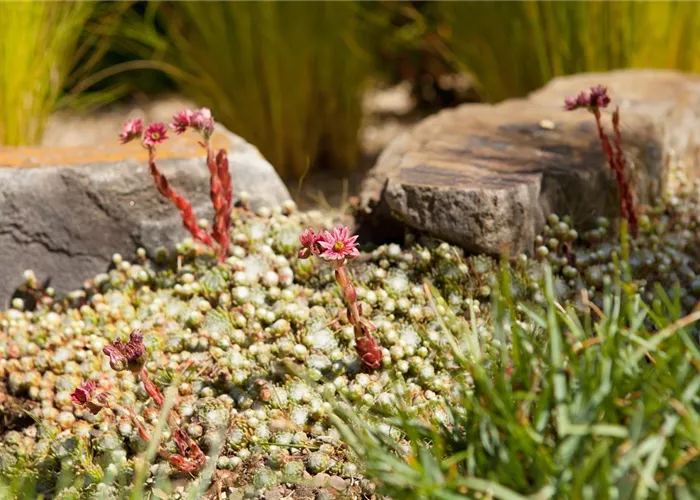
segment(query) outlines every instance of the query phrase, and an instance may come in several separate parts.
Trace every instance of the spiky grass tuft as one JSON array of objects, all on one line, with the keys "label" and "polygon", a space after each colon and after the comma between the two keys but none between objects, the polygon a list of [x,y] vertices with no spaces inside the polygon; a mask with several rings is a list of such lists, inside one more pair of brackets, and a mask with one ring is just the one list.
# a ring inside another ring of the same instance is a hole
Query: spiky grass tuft
[{"label": "spiky grass tuft", "polygon": [[[86,88],[85,83],[109,46],[108,36],[118,24],[120,14],[130,2],[30,1],[0,2],[0,99],[0,145],[32,145],[40,142],[48,116],[60,105],[97,104],[111,101],[119,95],[119,86],[110,87],[85,98],[79,91]],[[66,87],[77,91],[63,94]]]},{"label": "spiky grass tuft", "polygon": [[377,31],[374,23],[363,23],[364,8],[357,2],[177,2],[160,5],[153,20],[162,20],[163,37],[155,26],[146,37],[142,29],[138,36],[166,62],[182,70],[172,74],[184,93],[200,105],[216,109],[216,120],[258,147],[266,158],[287,178],[301,177],[308,165],[322,164],[340,169],[352,169],[358,157],[358,132],[362,116],[360,105],[361,93],[375,62],[368,42]]},{"label": "spiky grass tuft", "polygon": [[[378,430],[377,420],[342,403],[336,405],[335,422],[344,439],[363,460],[366,475],[378,481],[380,491],[394,498],[448,499],[485,497],[512,500],[528,498],[696,498],[700,493],[699,427],[700,353],[688,330],[700,319],[700,310],[673,322],[671,302],[666,296],[667,316],[653,312],[619,280],[607,290],[602,310],[588,306],[582,311],[555,301],[552,272],[544,269],[546,306],[539,311],[515,304],[507,292],[494,294],[494,340],[507,334],[508,338],[487,346],[465,321],[458,339],[445,329],[452,348],[444,352],[469,376],[456,379],[458,396],[447,406],[447,422],[409,416],[408,406],[395,417],[385,421],[402,431],[399,441]],[[523,329],[523,320],[538,326],[534,332]],[[444,304],[443,299],[435,295],[434,304]],[[500,289],[508,282],[503,273]]]}]

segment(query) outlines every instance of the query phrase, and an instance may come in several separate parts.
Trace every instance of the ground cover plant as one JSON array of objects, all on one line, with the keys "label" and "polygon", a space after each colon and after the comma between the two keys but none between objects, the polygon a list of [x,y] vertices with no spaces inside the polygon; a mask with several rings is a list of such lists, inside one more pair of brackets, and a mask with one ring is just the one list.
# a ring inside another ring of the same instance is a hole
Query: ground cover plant
[{"label": "ground cover plant", "polygon": [[[31,270],[26,273],[24,289],[33,300],[14,299],[10,310],[0,312],[0,496],[24,498],[184,498],[361,497],[375,494],[401,498],[695,498],[699,491],[700,360],[696,305],[700,296],[699,185],[688,182],[680,168],[672,172],[676,186],[649,207],[638,207],[638,235],[628,235],[628,220],[599,219],[595,228],[579,234],[570,216],[550,215],[532,258],[522,255],[499,260],[467,253],[449,244],[407,231],[403,243],[360,248],[339,214],[296,211],[293,202],[255,212],[228,207],[226,244],[210,245],[197,235],[209,227],[182,219],[192,236],[173,251],[159,249],[151,260],[142,248],[130,261],[117,254],[109,271],[86,281],[84,289],[62,298],[43,288]],[[154,146],[168,135],[166,125],[129,122],[120,139],[140,139],[150,151],[151,173],[163,195],[173,198],[157,170]],[[202,111],[175,115],[170,130],[204,133],[205,148],[211,115]],[[598,87],[565,105],[590,103],[606,93]],[[620,188],[616,152],[601,139]]]}]

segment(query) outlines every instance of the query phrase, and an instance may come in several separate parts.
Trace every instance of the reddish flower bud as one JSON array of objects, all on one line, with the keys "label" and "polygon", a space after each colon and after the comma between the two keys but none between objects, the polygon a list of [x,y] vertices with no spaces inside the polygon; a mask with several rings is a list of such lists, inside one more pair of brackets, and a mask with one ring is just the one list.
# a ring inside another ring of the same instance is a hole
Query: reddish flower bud
[{"label": "reddish flower bud", "polygon": [[138,119],[129,120],[125,123],[119,137],[120,137],[122,144],[125,144],[136,138],[140,138],[143,132],[143,120],[140,118],[136,118]]},{"label": "reddish flower bud", "polygon": [[592,87],[588,93],[582,91],[577,97],[570,96],[565,98],[564,102],[566,110],[573,110],[581,108],[595,109],[607,107],[611,100],[607,93],[607,88],[601,85],[594,87]]},{"label": "reddish flower bud", "polygon": [[118,339],[110,345],[104,347],[103,352],[110,357],[110,366],[116,371],[121,371],[127,368],[134,373],[139,373],[146,361],[146,350],[143,341],[143,335],[140,330],[135,330],[131,333],[129,342],[125,343]]},{"label": "reddish flower bud", "polygon": [[589,101],[589,105],[592,107],[603,108],[607,107],[611,100],[607,93],[607,88],[601,85],[596,86],[598,87],[592,87],[590,90]]},{"label": "reddish flower bud", "polygon": [[301,259],[306,259],[311,256],[311,252],[309,248],[303,248],[298,251],[298,258]]},{"label": "reddish flower bud", "polygon": [[122,353],[121,348],[123,344],[120,340],[116,340],[113,345],[108,345],[103,348],[103,353],[109,356],[110,367],[114,370],[119,372],[125,370],[127,367],[127,362],[125,357]]},{"label": "reddish flower bud", "polygon": [[71,399],[75,404],[80,405],[84,405],[88,403],[96,389],[96,383],[93,381],[83,381],[70,395]]},{"label": "reddish flower bud", "polygon": [[76,405],[81,406],[89,410],[92,414],[96,415],[103,407],[107,398],[107,393],[102,393],[95,395],[95,392],[97,387],[95,381],[83,381],[70,395],[71,399]]},{"label": "reddish flower bud", "polygon": [[298,257],[303,259],[308,258],[311,254],[315,255],[319,255],[324,251],[320,245],[320,242],[326,240],[323,234],[314,232],[311,228],[304,230],[300,236],[300,241],[303,247],[298,254]]},{"label": "reddish flower bud", "polygon": [[571,96],[565,98],[565,106],[567,110],[573,110],[581,108],[585,108],[589,107],[590,103],[590,99],[588,95],[583,90],[579,95],[575,97]]},{"label": "reddish flower bud", "polygon": [[211,112],[208,108],[201,108],[193,113],[191,120],[191,126],[200,133],[207,139],[212,135],[214,128],[214,121]]},{"label": "reddish flower bud", "polygon": [[191,124],[194,113],[190,109],[186,109],[179,112],[173,116],[173,123],[170,124],[170,127],[174,130],[176,134],[180,134],[184,133]]}]

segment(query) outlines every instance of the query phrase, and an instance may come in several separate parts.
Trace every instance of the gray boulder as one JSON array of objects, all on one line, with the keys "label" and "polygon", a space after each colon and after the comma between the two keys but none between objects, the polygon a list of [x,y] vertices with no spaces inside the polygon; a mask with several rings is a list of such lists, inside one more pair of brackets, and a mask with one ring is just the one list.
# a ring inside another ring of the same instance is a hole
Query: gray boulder
[{"label": "gray boulder", "polygon": [[[115,142],[94,147],[56,148],[0,148],[0,307],[4,306],[22,280],[22,270],[33,269],[40,281],[51,278],[51,284],[59,293],[79,288],[86,279],[106,270],[114,253],[119,253],[129,259],[140,246],[152,252],[159,246],[170,247],[190,234],[183,227],[178,210],[157,192],[149,173],[145,151],[137,144],[120,145]],[[285,185],[255,147],[218,125],[213,146],[227,149],[235,199],[243,191],[250,193],[250,207],[276,206],[290,197]],[[197,217],[212,220],[213,212],[209,195],[209,177],[202,150],[196,143],[196,137],[178,137],[163,144],[158,151],[158,166],[174,187],[192,203]]]}]

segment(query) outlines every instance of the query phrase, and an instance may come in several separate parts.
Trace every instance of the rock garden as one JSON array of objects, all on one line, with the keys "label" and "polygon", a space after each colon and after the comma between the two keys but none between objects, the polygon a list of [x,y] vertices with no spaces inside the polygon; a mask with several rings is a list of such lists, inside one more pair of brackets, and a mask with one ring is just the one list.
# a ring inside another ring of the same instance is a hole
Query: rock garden
[{"label": "rock garden", "polygon": [[675,71],[621,70],[559,77],[523,97],[446,108],[397,131],[340,207],[297,205],[292,182],[256,147],[218,121],[218,109],[193,105],[146,117],[126,112],[110,135],[87,145],[0,147],[0,495],[0,499],[464,499],[690,499],[700,497],[700,288],[699,76]]}]

